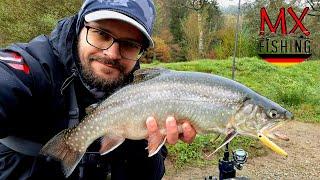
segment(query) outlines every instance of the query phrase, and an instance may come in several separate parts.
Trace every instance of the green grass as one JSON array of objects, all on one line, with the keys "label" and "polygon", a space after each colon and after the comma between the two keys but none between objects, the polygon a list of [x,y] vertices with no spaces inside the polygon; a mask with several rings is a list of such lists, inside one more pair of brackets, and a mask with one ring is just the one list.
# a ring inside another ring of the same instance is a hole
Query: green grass
[{"label": "green grass", "polygon": [[[209,155],[213,152],[222,144],[223,138],[221,137],[216,140],[217,135],[198,135],[194,141],[190,144],[179,142],[174,145],[167,145],[168,151],[168,158],[173,164],[176,169],[182,168],[186,165],[193,165],[202,167],[211,164],[218,164],[218,159],[222,157],[224,148],[223,148],[216,153],[210,156]],[[250,157],[262,156],[267,154],[267,149],[257,140],[250,138],[242,136],[236,136],[231,142],[229,146],[230,150],[235,150],[241,148],[248,152],[249,152]]]},{"label": "green grass", "polygon": [[[241,83],[254,90],[260,94],[278,103],[285,108],[293,112],[296,120],[305,122],[320,123],[320,61],[309,61],[293,66],[284,68],[275,66],[257,58],[242,58],[237,60],[236,65],[236,81]],[[176,168],[180,168],[186,165],[196,164],[197,166],[206,165],[212,163],[217,163],[217,158],[221,157],[222,151],[210,158],[207,158],[206,155],[214,151],[221,143],[223,138],[219,138],[217,141],[213,141],[216,135],[197,136],[192,144],[179,143],[173,146],[168,146],[169,152],[169,160],[172,161]],[[163,63],[155,62],[151,64],[143,64],[142,68],[161,67],[183,71],[194,71],[210,73],[226,77],[231,79],[232,59],[225,60],[200,60],[187,62],[169,63]],[[267,154],[267,149],[254,139],[241,136],[243,137],[236,137],[231,143],[231,149],[242,148],[248,151],[251,157],[265,155]]]}]

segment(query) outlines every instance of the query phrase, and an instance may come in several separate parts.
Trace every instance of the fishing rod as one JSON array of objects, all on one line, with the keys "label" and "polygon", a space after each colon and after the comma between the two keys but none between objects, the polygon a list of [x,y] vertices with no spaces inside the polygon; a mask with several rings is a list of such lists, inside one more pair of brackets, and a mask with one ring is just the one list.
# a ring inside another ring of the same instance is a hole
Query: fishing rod
[{"label": "fishing rod", "polygon": [[235,80],[236,63],[236,55],[238,47],[238,35],[240,26],[239,24],[240,12],[241,14],[240,10],[241,12],[240,6],[241,8],[241,0],[239,0],[238,3],[237,21],[236,24],[235,39],[235,43],[233,57],[232,72],[232,80]]}]

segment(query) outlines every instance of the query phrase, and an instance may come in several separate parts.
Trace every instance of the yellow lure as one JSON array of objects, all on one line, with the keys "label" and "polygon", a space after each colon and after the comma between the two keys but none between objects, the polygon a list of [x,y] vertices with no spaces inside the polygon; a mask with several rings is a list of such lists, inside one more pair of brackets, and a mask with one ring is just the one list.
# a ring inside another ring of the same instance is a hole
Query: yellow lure
[{"label": "yellow lure", "polygon": [[279,154],[284,156],[288,156],[288,154],[281,148],[270,140],[263,134],[262,133],[258,133],[258,137],[261,142],[275,152]]}]

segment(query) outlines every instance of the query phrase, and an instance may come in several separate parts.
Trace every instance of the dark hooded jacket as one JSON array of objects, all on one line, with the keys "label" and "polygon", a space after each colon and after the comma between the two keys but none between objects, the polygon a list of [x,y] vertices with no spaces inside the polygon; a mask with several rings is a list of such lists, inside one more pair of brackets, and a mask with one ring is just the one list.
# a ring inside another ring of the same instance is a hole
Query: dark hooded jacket
[{"label": "dark hooded jacket", "polygon": [[[49,37],[44,35],[39,36],[28,43],[11,45],[7,48],[0,51],[0,138],[11,136],[19,137],[39,143],[43,144],[63,129],[68,128],[69,120],[71,116],[78,116],[81,120],[85,115],[85,108],[90,105],[101,101],[82,82],[79,77],[79,72],[76,63],[79,61],[76,53],[77,35],[76,31],[77,15],[60,21],[55,29]],[[99,173],[104,173],[106,168],[111,171],[112,179],[161,179],[164,172],[164,167],[163,163],[165,155],[165,149],[156,155],[150,158],[147,157],[146,144],[145,140],[137,141],[133,141],[127,140],[115,150],[105,156],[85,156],[85,159],[90,159],[90,161],[81,163],[71,176],[70,179],[78,179],[79,174],[84,179],[98,177]],[[27,179],[28,177],[32,179],[43,178],[58,179],[63,177],[60,170],[59,163],[51,159],[39,156],[35,157],[24,155],[11,149],[0,143],[0,179]],[[70,110],[70,105],[76,102],[70,102],[70,84],[73,84],[79,110],[72,114]],[[11,61],[6,57],[13,54],[23,57],[21,61]],[[24,71],[18,68],[14,68],[14,63],[26,66],[29,71]],[[95,143],[88,148],[92,151],[98,151]],[[106,92],[105,99],[111,92]],[[139,68],[138,62],[135,69]],[[100,172],[96,169],[100,168]],[[102,163],[97,165],[97,162]]]}]

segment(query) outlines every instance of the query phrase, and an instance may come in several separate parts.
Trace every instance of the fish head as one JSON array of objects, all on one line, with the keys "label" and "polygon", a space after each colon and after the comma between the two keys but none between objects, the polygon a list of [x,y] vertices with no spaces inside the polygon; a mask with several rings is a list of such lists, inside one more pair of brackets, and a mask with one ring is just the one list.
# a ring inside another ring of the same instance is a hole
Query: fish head
[{"label": "fish head", "polygon": [[262,97],[249,98],[245,98],[242,105],[234,117],[235,121],[234,127],[235,125],[236,130],[239,134],[243,134],[251,136],[258,137],[258,134],[264,134],[269,137],[275,139],[286,139],[284,136],[280,137],[274,133],[275,128],[276,129],[288,121],[293,119],[293,114],[287,110],[276,103],[266,98],[261,96]]},{"label": "fish head", "polygon": [[237,133],[256,137],[266,146],[277,153],[284,156],[289,156],[286,152],[270,140],[269,138],[275,139],[286,140],[290,140],[286,135],[275,132],[276,129],[288,121],[293,119],[293,114],[276,103],[260,95],[257,95],[250,98],[245,98],[242,105],[236,114],[234,118],[234,128]]},{"label": "fish head", "polygon": [[277,104],[266,98],[262,96],[258,98],[245,98],[239,107],[238,111],[232,116],[227,125],[227,135],[223,142],[221,146],[217,148],[214,152],[218,150],[233,139],[237,134],[252,136],[257,138],[265,145],[280,155],[287,156],[288,154],[278,146],[268,139],[268,137],[275,139],[289,140],[285,135],[280,135],[274,132],[275,129],[289,120],[293,119],[293,115],[288,111]]},{"label": "fish head", "polygon": [[275,132],[276,129],[288,121],[293,119],[293,114],[287,110],[276,103],[262,96],[251,98],[245,98],[242,105],[234,117],[235,123],[234,125],[236,130],[239,134],[242,134],[257,137],[261,134],[263,134],[271,138],[276,139],[281,139],[285,140],[288,138],[284,135],[280,135]]},{"label": "fish head", "polygon": [[293,119],[293,114],[287,110],[276,103],[264,97],[257,94],[255,94],[250,97],[246,97],[243,102],[239,109],[235,115],[232,122],[234,131],[240,134],[252,136],[258,138],[264,145],[268,147],[275,152],[279,154],[285,156],[289,156],[286,152],[268,138],[284,140],[290,140],[287,136],[274,131],[279,127],[288,121]]}]

